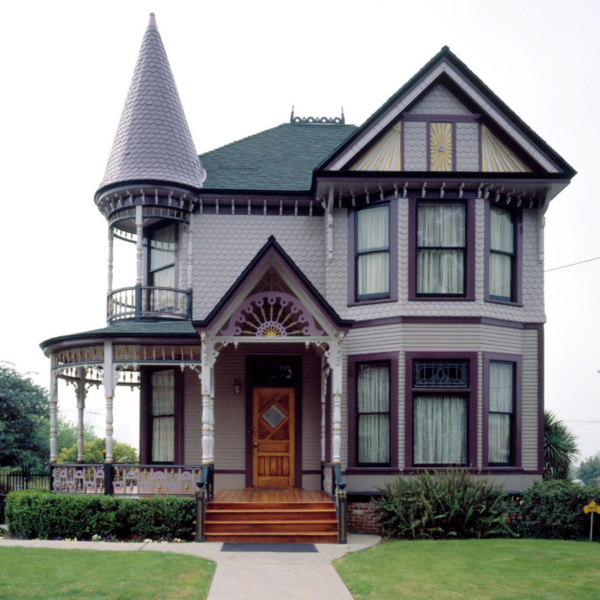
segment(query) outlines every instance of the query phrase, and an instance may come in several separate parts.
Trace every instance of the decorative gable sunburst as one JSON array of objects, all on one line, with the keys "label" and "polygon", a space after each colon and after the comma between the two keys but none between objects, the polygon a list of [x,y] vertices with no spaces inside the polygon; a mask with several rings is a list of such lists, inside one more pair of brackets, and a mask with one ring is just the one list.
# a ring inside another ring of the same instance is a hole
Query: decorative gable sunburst
[{"label": "decorative gable sunburst", "polygon": [[452,125],[449,123],[432,123],[430,127],[430,162],[432,171],[452,171],[452,156],[453,148]]},{"label": "decorative gable sunburst", "polygon": [[531,170],[504,144],[495,136],[491,132],[484,124],[482,127],[482,171],[487,172],[530,172]]},{"label": "decorative gable sunburst", "polygon": [[362,158],[350,168],[354,171],[402,171],[401,154],[401,123],[398,123]]}]

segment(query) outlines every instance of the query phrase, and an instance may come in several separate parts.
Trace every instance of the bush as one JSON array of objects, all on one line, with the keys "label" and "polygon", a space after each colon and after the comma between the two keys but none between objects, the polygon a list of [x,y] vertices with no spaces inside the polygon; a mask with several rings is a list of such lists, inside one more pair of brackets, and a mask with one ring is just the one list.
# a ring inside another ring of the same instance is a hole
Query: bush
[{"label": "bush", "polygon": [[195,499],[178,497],[156,497],[145,499],[123,498],[99,495],[91,496],[61,495],[39,490],[11,492],[7,497],[6,516],[10,534],[14,537],[37,539],[75,538],[79,540],[91,540],[94,534],[104,539],[109,537],[122,540],[141,539],[166,539],[170,538],[191,539],[194,533]]},{"label": "bush", "polygon": [[400,477],[394,479],[381,489],[382,496],[373,500],[382,525],[382,533],[386,537],[408,538],[412,539],[475,538],[511,535],[511,531],[508,524],[508,515],[510,511],[509,497],[502,491],[501,487],[492,483],[488,477],[477,477],[463,469],[449,469],[431,474],[425,471],[405,480]]},{"label": "bush", "polygon": [[[524,537],[551,539],[575,540],[585,538],[589,538],[590,516],[584,514],[583,507],[593,501],[600,505],[600,488],[588,486],[580,486],[567,480],[546,480],[535,482],[531,489],[523,495],[522,501],[515,516],[515,523],[519,534]],[[600,518],[595,518],[594,529],[594,537],[600,537]]]}]

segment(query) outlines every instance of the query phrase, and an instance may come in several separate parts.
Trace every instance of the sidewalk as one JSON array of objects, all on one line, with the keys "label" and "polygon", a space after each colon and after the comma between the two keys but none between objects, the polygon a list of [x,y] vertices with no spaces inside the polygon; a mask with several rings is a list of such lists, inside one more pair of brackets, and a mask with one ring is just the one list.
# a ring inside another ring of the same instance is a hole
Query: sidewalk
[{"label": "sidewalk", "polygon": [[377,535],[348,535],[348,545],[316,544],[317,552],[282,552],[264,551],[241,552],[233,551],[221,552],[223,543],[147,544],[133,544],[82,542],[0,540],[0,547],[11,546],[64,549],[84,549],[120,551],[150,551],[179,553],[203,557],[218,563],[208,600],[282,600],[353,600],[351,595],[332,565],[332,561],[349,552],[354,552],[373,546],[381,540]]}]

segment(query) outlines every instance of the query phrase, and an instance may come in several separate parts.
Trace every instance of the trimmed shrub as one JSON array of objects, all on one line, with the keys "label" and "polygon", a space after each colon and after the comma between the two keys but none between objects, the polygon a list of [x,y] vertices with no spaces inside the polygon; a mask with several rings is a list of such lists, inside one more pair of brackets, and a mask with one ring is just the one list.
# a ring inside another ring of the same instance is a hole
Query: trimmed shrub
[{"label": "trimmed shrub", "polygon": [[504,493],[499,485],[493,484],[488,477],[475,476],[464,469],[449,469],[432,473],[422,472],[408,479],[396,478],[381,488],[382,496],[373,499],[382,527],[383,536],[390,538],[431,539],[459,538],[464,539],[512,535],[508,516],[510,509],[509,496]]},{"label": "trimmed shrub", "polygon": [[[583,507],[593,501],[600,505],[600,487],[580,486],[567,480],[553,480],[536,481],[530,490],[523,494],[521,503],[517,503],[514,519],[517,530],[522,537],[573,540],[589,538],[590,516],[584,514]],[[600,539],[600,518],[595,518],[594,527],[594,539]]]},{"label": "trimmed shrub", "polygon": [[94,535],[105,538],[116,538],[120,540],[143,539],[166,539],[170,538],[191,539],[194,533],[195,503],[193,498],[171,497],[156,497],[145,499],[122,498],[98,495],[94,496],[58,495],[45,491],[34,490],[9,493],[7,498],[6,515],[10,536],[28,539],[66,539],[91,540]]}]

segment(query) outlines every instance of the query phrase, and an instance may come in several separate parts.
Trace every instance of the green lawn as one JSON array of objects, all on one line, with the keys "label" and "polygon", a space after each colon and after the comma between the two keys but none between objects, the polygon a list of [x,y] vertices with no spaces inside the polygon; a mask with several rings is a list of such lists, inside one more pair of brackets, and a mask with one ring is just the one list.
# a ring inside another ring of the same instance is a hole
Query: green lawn
[{"label": "green lawn", "polygon": [[0,548],[0,597],[4,600],[52,600],[56,599],[101,600],[159,600],[173,598],[206,599],[215,570],[215,562],[192,556],[161,552],[72,550],[12,547]]},{"label": "green lawn", "polygon": [[381,544],[365,551],[346,555],[333,563],[355,598],[362,600],[386,600],[390,599],[431,600],[461,599],[478,600],[538,599],[549,600],[600,600],[600,543],[535,540],[458,540],[454,541],[397,541]]}]

